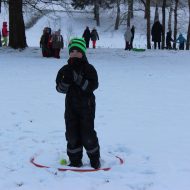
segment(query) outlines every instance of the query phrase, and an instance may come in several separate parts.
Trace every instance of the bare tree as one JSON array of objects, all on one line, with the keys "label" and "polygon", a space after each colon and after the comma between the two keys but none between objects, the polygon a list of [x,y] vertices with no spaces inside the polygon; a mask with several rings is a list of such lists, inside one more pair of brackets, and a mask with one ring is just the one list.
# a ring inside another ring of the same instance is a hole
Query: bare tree
[{"label": "bare tree", "polygon": [[166,0],[163,0],[162,9],[162,29],[163,27],[162,36],[162,49],[164,49],[165,45],[165,22],[166,18],[165,17],[166,13],[164,12],[166,12],[165,8],[166,10]]},{"label": "bare tree", "polygon": [[116,1],[117,9],[117,14],[115,24],[115,30],[118,30],[119,29],[120,17],[120,1],[122,0],[118,0]]},{"label": "bare tree", "polygon": [[187,50],[189,50],[190,48],[190,0],[188,0],[189,10],[189,22],[187,36],[186,49]]},{"label": "bare tree", "polygon": [[177,23],[178,19],[177,21],[177,15],[178,13],[177,12],[178,8],[179,0],[175,0],[174,16],[174,39],[173,48],[176,49],[176,45],[177,33]]},{"label": "bare tree", "polygon": [[127,26],[131,27],[130,26],[131,14],[131,0],[128,0],[128,7],[127,20]]},{"label": "bare tree", "polygon": [[129,11],[130,17],[131,18],[133,18],[133,0],[128,0]]},{"label": "bare tree", "polygon": [[10,30],[9,37],[9,46],[16,49],[19,48],[23,48],[27,47],[26,40],[25,31],[25,27],[24,22],[22,9],[23,5],[23,1],[21,0],[9,0],[9,32]]},{"label": "bare tree", "polygon": [[169,31],[173,30],[171,28],[172,17],[173,7],[173,3],[171,1],[169,13],[168,24],[168,31]]},{"label": "bare tree", "polygon": [[155,14],[154,18],[154,22],[158,21],[159,19],[159,18],[158,5],[156,4]]},{"label": "bare tree", "polygon": [[145,9],[144,19],[148,19],[147,18],[146,12],[147,14],[146,8],[146,4],[145,0],[138,0],[144,5]]},{"label": "bare tree", "polygon": [[100,22],[99,9],[100,7],[99,0],[94,0],[94,17],[96,21],[97,26],[100,26]]},{"label": "bare tree", "polygon": [[147,25],[147,48],[150,49],[151,49],[151,39],[150,24],[150,0],[146,0],[146,11]]}]

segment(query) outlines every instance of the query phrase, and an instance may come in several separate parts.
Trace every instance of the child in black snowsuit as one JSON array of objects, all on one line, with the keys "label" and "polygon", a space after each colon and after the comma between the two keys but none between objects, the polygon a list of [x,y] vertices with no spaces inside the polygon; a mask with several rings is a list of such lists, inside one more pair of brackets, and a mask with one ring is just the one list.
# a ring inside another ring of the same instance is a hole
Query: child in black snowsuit
[{"label": "child in black snowsuit", "polygon": [[174,41],[172,38],[172,31],[171,30],[167,32],[166,41],[166,49],[172,49],[172,47],[171,42],[175,42]]},{"label": "child in black snowsuit", "polygon": [[68,60],[68,64],[64,65],[59,71],[57,75],[56,82],[56,88],[58,92],[66,94],[65,107],[65,118],[66,130],[67,150],[67,154],[70,160],[69,166],[78,167],[82,166],[83,147],[85,148],[90,161],[91,166],[96,169],[100,167],[100,149],[98,139],[96,133],[94,129],[95,109],[95,97],[93,91],[98,88],[98,78],[97,73],[94,67],[90,64],[89,64],[85,54],[86,50],[86,46],[85,42],[83,38],[75,38],[70,41],[68,46],[70,58]]}]

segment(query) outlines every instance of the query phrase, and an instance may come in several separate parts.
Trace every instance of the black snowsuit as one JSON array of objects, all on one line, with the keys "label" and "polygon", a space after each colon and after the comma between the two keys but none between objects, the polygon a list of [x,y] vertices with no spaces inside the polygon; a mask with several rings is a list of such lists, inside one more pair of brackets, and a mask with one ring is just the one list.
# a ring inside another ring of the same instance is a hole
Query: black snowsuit
[{"label": "black snowsuit", "polygon": [[151,32],[152,38],[153,43],[154,41],[154,49],[156,49],[157,45],[158,42],[158,47],[160,50],[160,46],[161,38],[163,30],[162,26],[159,21],[157,21],[153,24]]},{"label": "black snowsuit", "polygon": [[[56,87],[57,91],[62,93],[66,93],[65,106],[65,117],[66,131],[67,149],[67,153],[71,162],[77,162],[81,160],[83,152],[83,147],[86,149],[88,157],[90,158],[90,161],[99,160],[100,156],[100,151],[98,139],[96,133],[94,129],[95,109],[95,97],[93,91],[98,88],[98,77],[97,73],[95,69],[92,65],[88,63],[88,62],[85,56],[84,58],[79,60],[78,58],[71,58],[68,60],[68,64],[64,65],[59,71],[57,75],[56,82]],[[82,82],[80,86],[73,82],[73,74],[74,70],[77,74],[81,74],[83,77]]]},{"label": "black snowsuit", "polygon": [[42,49],[42,53],[43,57],[50,57],[50,53],[51,54],[49,46],[48,45],[50,36],[47,32],[45,33],[41,36],[40,42],[40,46]]},{"label": "black snowsuit", "polygon": [[87,27],[84,32],[82,36],[85,40],[86,44],[86,47],[89,48],[89,42],[91,37],[91,33],[88,27]]},{"label": "black snowsuit", "polygon": [[172,32],[170,30],[168,33],[167,31],[166,42],[166,49],[172,49],[171,42],[172,41],[173,43],[174,39],[173,41],[171,34],[172,36]]}]

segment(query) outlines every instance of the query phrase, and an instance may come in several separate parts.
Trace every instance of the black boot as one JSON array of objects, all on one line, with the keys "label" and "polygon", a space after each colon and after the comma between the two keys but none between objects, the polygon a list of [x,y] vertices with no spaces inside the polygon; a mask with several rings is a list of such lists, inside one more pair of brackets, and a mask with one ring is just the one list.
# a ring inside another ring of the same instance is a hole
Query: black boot
[{"label": "black boot", "polygon": [[69,165],[67,166],[74,167],[81,167],[83,164],[81,160],[77,161],[71,161]]},{"label": "black boot", "polygon": [[91,159],[90,161],[91,167],[95,169],[99,169],[101,166],[101,164],[99,158],[97,159]]}]

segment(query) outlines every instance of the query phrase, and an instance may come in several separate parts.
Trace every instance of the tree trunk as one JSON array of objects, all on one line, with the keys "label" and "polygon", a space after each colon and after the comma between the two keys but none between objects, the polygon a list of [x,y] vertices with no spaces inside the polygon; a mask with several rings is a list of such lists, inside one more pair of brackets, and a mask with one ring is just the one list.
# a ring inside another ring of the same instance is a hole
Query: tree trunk
[{"label": "tree trunk", "polygon": [[177,33],[177,16],[178,12],[177,14],[179,0],[175,0],[174,16],[174,39],[173,48],[176,49],[176,45]]},{"label": "tree trunk", "polygon": [[190,0],[188,0],[189,10],[189,23],[187,36],[186,49],[187,50],[189,50],[190,48]]},{"label": "tree trunk", "polygon": [[100,8],[99,2],[100,1],[96,0],[94,2],[94,10],[95,18],[97,26],[100,26],[100,22],[99,13],[99,6]]},{"label": "tree trunk", "polygon": [[135,17],[134,16],[134,10],[133,12],[134,5],[133,7],[134,3],[134,0],[131,0],[131,18]]},{"label": "tree trunk", "polygon": [[154,18],[154,22],[159,21],[159,16],[158,9],[158,5],[156,4],[155,14]]},{"label": "tree trunk", "polygon": [[146,9],[147,23],[147,49],[151,49],[151,43],[150,39],[151,39],[150,24],[150,0],[146,0]]},{"label": "tree trunk", "polygon": [[166,10],[165,12],[166,6],[166,0],[163,0],[162,11],[162,25],[163,29],[162,34],[162,49],[164,49],[165,45],[165,20],[166,20],[165,16],[166,12],[165,14]]},{"label": "tree trunk", "polygon": [[117,13],[115,25],[115,30],[118,30],[119,29],[120,17],[120,0],[117,0]]},{"label": "tree trunk", "polygon": [[131,14],[131,0],[128,0],[128,8],[127,21],[127,26],[131,27],[130,26]]},{"label": "tree trunk", "polygon": [[22,0],[9,0],[9,46],[16,49],[19,48],[23,48],[27,47],[26,40],[25,32],[25,28],[23,16],[22,7],[23,3]]},{"label": "tree trunk", "polygon": [[172,17],[173,7],[171,2],[170,8],[168,22],[168,31],[171,31],[172,30],[171,25]]}]

